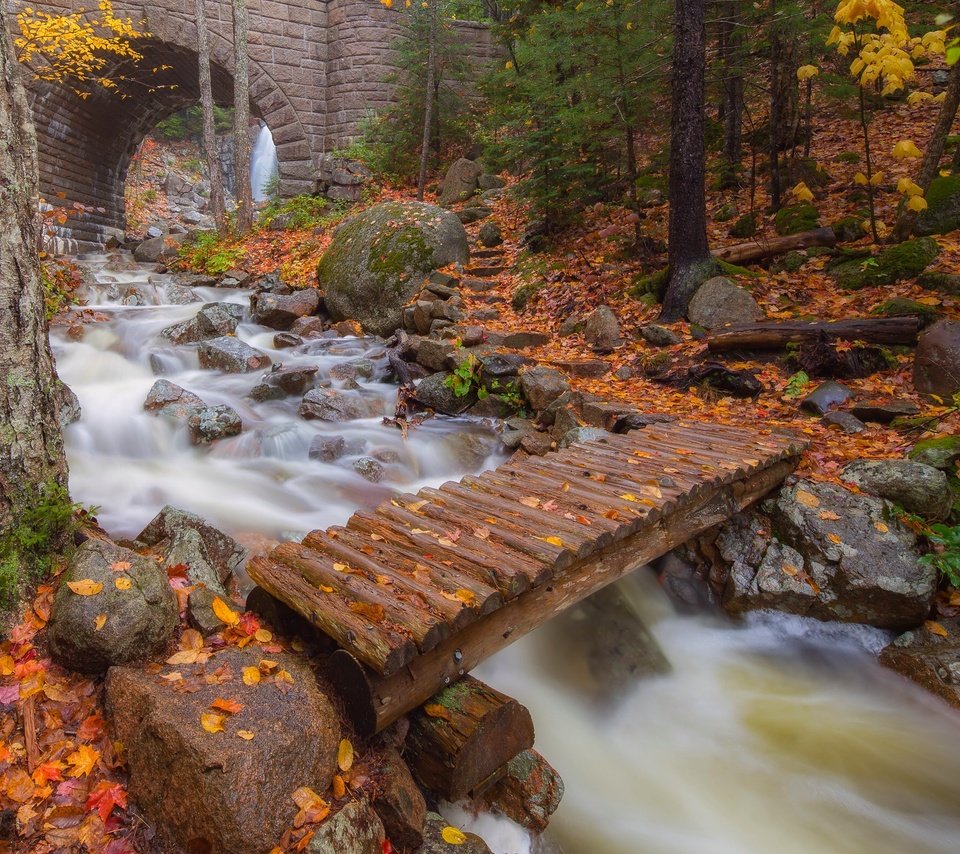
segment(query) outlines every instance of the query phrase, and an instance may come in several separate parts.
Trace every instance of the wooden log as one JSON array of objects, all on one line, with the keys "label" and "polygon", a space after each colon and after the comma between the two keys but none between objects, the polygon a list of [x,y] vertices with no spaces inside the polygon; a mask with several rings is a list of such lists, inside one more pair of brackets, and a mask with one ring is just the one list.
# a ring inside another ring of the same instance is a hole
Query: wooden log
[{"label": "wooden log", "polygon": [[459,800],[496,774],[505,773],[507,763],[519,753],[533,746],[534,728],[530,713],[523,705],[471,676],[466,676],[438,693],[411,715],[405,752],[413,770],[425,787],[451,801]]},{"label": "wooden log", "polygon": [[761,237],[754,240],[718,249],[712,252],[715,257],[728,263],[742,265],[772,258],[790,251],[816,246],[831,247],[836,244],[837,238],[832,228],[824,227],[790,235],[766,238]]},{"label": "wooden log", "polygon": [[407,667],[389,677],[380,677],[365,667],[345,649],[335,652],[328,661],[327,675],[340,694],[357,730],[365,736],[379,731],[424,702],[447,685],[455,681],[489,657],[570,606],[729,517],[769,492],[797,466],[799,454],[785,458],[738,481],[701,495],[678,508],[673,515],[642,525],[634,534],[557,573],[551,581],[530,590],[446,640],[435,649],[410,661]]},{"label": "wooden log", "polygon": [[919,318],[912,316],[887,318],[860,318],[834,322],[812,321],[765,321],[733,327],[711,335],[707,341],[709,352],[728,352],[734,350],[783,350],[787,345],[813,342],[824,338],[828,340],[860,341],[872,344],[887,345],[915,346],[921,323]]}]

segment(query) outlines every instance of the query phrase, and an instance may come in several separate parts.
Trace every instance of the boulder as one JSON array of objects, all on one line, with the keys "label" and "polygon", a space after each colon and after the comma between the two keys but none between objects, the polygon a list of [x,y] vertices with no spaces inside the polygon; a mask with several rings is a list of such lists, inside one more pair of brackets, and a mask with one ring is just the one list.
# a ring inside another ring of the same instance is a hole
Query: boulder
[{"label": "boulder", "polygon": [[599,441],[604,439],[610,435],[607,430],[597,427],[580,426],[572,428],[565,432],[559,443],[559,448],[564,448],[576,443],[592,441]]},{"label": "boulder", "polygon": [[214,612],[214,604],[218,596],[222,599],[225,595],[203,586],[199,586],[189,592],[187,604],[187,618],[190,626],[198,630],[203,637],[207,637],[226,628],[227,624]]},{"label": "boulder", "polygon": [[801,409],[817,414],[823,415],[832,409],[843,404],[852,396],[852,391],[845,386],[835,381],[831,380],[821,384],[802,400],[800,404]]},{"label": "boulder", "polygon": [[940,396],[946,404],[950,402],[954,394],[960,393],[960,321],[941,320],[920,334],[915,354],[913,370],[913,383],[916,390],[921,393]]},{"label": "boulder", "polygon": [[162,234],[144,241],[137,246],[133,254],[136,261],[142,263],[157,263],[171,261],[177,258],[180,246],[186,238],[187,234]]},{"label": "boulder", "polygon": [[426,804],[423,796],[416,784],[407,765],[395,749],[388,749],[380,766],[382,784],[372,804],[381,821],[392,844],[401,850],[417,851],[423,843],[423,832],[426,815]]},{"label": "boulder", "polygon": [[762,504],[762,512],[752,511],[739,514],[721,527],[716,543],[720,554],[729,566],[722,601],[729,612],[738,613],[757,608],[770,608],[825,620],[868,624],[887,629],[906,629],[922,623],[929,613],[937,587],[936,570],[920,563],[915,533],[897,520],[888,503],[866,495],[860,495],[833,484],[802,481],[782,489],[776,498]]},{"label": "boulder", "polygon": [[383,823],[366,799],[349,802],[335,814],[322,822],[317,828],[306,849],[309,854],[383,854],[385,841],[387,837]]},{"label": "boulder", "polygon": [[492,222],[486,222],[480,228],[478,234],[478,240],[481,245],[487,248],[491,248],[499,246],[503,243],[503,238],[501,230],[497,224]]},{"label": "boulder", "polygon": [[913,229],[914,233],[922,236],[947,233],[960,227],[960,175],[935,176],[924,196],[927,202],[927,209],[919,213]]},{"label": "boulder", "polygon": [[166,328],[161,331],[161,335],[178,344],[194,343],[206,339],[232,335],[243,318],[243,308],[239,304],[219,303],[211,303],[203,306],[193,318]]},{"label": "boulder", "polygon": [[862,421],[883,424],[889,424],[899,417],[908,417],[918,414],[920,410],[916,405],[908,401],[868,401],[854,405],[851,409],[852,414]]},{"label": "boulder", "polygon": [[[443,447],[449,451],[456,461],[457,466],[469,470],[476,470],[483,466],[490,457],[497,449],[498,444],[495,438],[488,433],[460,431],[444,435],[441,440]],[[488,400],[495,395],[490,395],[484,400]]]},{"label": "boulder", "polygon": [[335,461],[347,453],[347,445],[343,436],[336,436],[318,435],[312,438],[308,453],[310,459],[329,463]]},{"label": "boulder", "polygon": [[540,366],[534,366],[524,370],[519,380],[522,393],[534,411],[543,410],[570,388],[569,383],[562,373],[556,370]]},{"label": "boulder", "polygon": [[550,818],[559,805],[564,793],[564,784],[558,772],[535,750],[529,749],[519,754],[507,763],[506,775],[499,781],[484,791],[477,803],[486,809],[500,813],[537,834],[546,829]]},{"label": "boulder", "polygon": [[948,435],[919,441],[909,452],[910,459],[947,472],[955,472],[957,461],[960,461],[960,435]]},{"label": "boulder", "polygon": [[819,226],[819,215],[817,209],[809,202],[781,208],[775,215],[774,224],[777,235],[789,235],[814,229]]},{"label": "boulder", "polygon": [[199,301],[197,296],[191,288],[172,282],[167,282],[164,287],[164,297],[167,303],[173,305],[188,305]]},{"label": "boulder", "polygon": [[159,550],[166,550],[182,530],[191,529],[199,535],[203,544],[205,557],[214,567],[221,582],[225,582],[231,574],[242,565],[247,555],[247,550],[236,541],[195,514],[166,505],[137,536],[137,541],[147,546],[155,547]]},{"label": "boulder", "polygon": [[587,344],[596,349],[603,350],[609,350],[618,346],[621,341],[619,321],[613,310],[608,305],[601,305],[586,316],[584,323],[583,335]]},{"label": "boulder", "polygon": [[479,178],[484,172],[478,163],[461,157],[449,167],[441,185],[439,204],[445,206],[468,199],[479,189]]},{"label": "boulder", "polygon": [[672,346],[681,342],[682,340],[679,335],[667,327],[652,324],[639,328],[638,333],[644,341],[652,346],[663,347]]},{"label": "boulder", "polygon": [[182,528],[175,531],[164,551],[163,558],[165,567],[183,566],[187,577],[192,584],[204,586],[220,595],[226,594],[218,571],[208,553],[199,532],[191,528]]},{"label": "boulder", "polygon": [[837,427],[845,433],[850,435],[862,432],[866,429],[866,425],[858,418],[849,412],[838,410],[831,410],[825,414],[821,420],[822,423],[828,426]]},{"label": "boulder", "polygon": [[689,304],[687,315],[691,322],[710,330],[722,327],[729,324],[742,324],[757,320],[764,316],[763,312],[752,295],[729,278],[718,276],[706,280],[695,293]]},{"label": "boulder", "polygon": [[447,380],[452,374],[445,372],[437,372],[426,377],[417,384],[414,393],[414,397],[421,405],[438,413],[449,415],[457,415],[462,413],[472,406],[477,400],[476,388],[471,387],[467,394],[462,396],[457,396],[452,388],[448,385]]},{"label": "boulder", "polygon": [[280,332],[273,337],[273,345],[275,349],[287,349],[299,346],[303,343],[303,339],[298,335],[287,332]]},{"label": "boulder", "polygon": [[934,630],[935,626],[924,625],[901,635],[881,651],[879,658],[881,664],[913,681],[956,708],[960,709],[960,619],[941,619],[940,624],[943,633]]},{"label": "boulder", "polygon": [[478,181],[478,185],[480,189],[485,191],[502,189],[506,187],[506,181],[498,175],[487,173],[479,175]]},{"label": "boulder", "polygon": [[425,338],[420,343],[417,350],[417,362],[432,371],[437,372],[449,370],[451,364],[451,356],[456,348],[451,341],[440,341],[430,338]]},{"label": "boulder", "polygon": [[188,415],[187,424],[191,444],[198,445],[208,444],[223,438],[239,435],[242,430],[242,421],[239,415],[233,408],[223,404],[196,408]]},{"label": "boulder", "polygon": [[464,225],[477,222],[486,218],[492,214],[492,210],[488,207],[480,205],[465,208],[457,212],[457,216]]},{"label": "boulder", "polygon": [[939,245],[931,237],[920,237],[887,248],[874,257],[859,256],[844,260],[843,256],[837,261],[828,265],[827,269],[837,280],[838,285],[843,289],[856,290],[866,287],[893,284],[899,281],[916,277],[928,266],[932,263],[939,253]]},{"label": "boulder", "polygon": [[318,266],[318,280],[327,309],[335,321],[350,319],[358,321],[365,332],[386,337],[401,327],[403,307],[422,285],[424,278],[434,271],[449,264],[467,262],[469,254],[466,232],[455,214],[432,205],[412,202],[386,202],[358,214],[339,227]]},{"label": "boulder", "polygon": [[56,400],[60,425],[62,429],[80,420],[82,413],[79,398],[67,384],[59,380],[57,380],[54,393]]},{"label": "boulder", "polygon": [[953,494],[946,475],[938,469],[920,462],[892,459],[888,460],[858,460],[847,465],[842,472],[842,480],[856,486],[866,493],[890,500],[908,511],[931,521],[941,521],[949,515],[953,504]]},{"label": "boulder", "polygon": [[426,816],[424,827],[424,842],[417,854],[492,854],[491,850],[479,836],[468,832],[463,832],[464,840],[453,843],[448,843],[443,838],[443,830],[451,825],[438,813],[428,812]]},{"label": "boulder", "polygon": [[[163,567],[109,541],[90,539],[75,552],[56,592],[48,626],[48,640],[51,657],[67,669],[88,673],[104,672],[110,665],[141,661],[163,650],[167,645],[178,619],[177,601]],[[98,590],[92,595],[83,595],[87,588]],[[76,590],[70,588],[70,584],[83,585]]]},{"label": "boulder", "polygon": [[[292,655],[270,654],[275,664],[257,685],[246,685],[240,676],[246,667],[262,668],[263,651],[255,643],[242,650],[231,646],[211,655],[205,663],[187,668],[167,666],[163,672],[180,670],[191,683],[189,692],[139,668],[113,667],[106,680],[106,708],[114,736],[124,744],[129,774],[129,794],[149,820],[186,851],[204,851],[213,854],[267,854],[278,842],[298,811],[291,795],[299,786],[325,792],[335,771],[340,731],[337,713],[318,687],[312,671]],[[234,714],[220,714],[222,731],[209,733],[200,723],[218,697],[236,701],[243,707]],[[279,671],[289,673],[289,680],[277,681]],[[239,733],[252,733],[252,738],[243,738]]]},{"label": "boulder", "polygon": [[383,400],[378,396],[364,396],[357,394],[350,394],[327,388],[313,388],[305,394],[298,409],[300,417],[309,420],[319,420],[337,423],[380,416],[384,414]]},{"label": "boulder", "polygon": [[281,399],[286,396],[303,396],[313,385],[319,368],[315,366],[299,366],[285,367],[281,365],[275,365],[271,371],[264,375],[262,382],[253,388],[250,393],[251,398],[258,401]]},{"label": "boulder", "polygon": [[319,309],[320,298],[316,288],[306,288],[289,294],[278,294],[264,291],[251,296],[251,307],[254,322],[277,330],[288,330],[298,318],[311,316]]},{"label": "boulder", "polygon": [[212,370],[218,370],[228,373],[245,373],[265,368],[271,364],[271,360],[269,356],[251,347],[239,339],[231,337],[222,337],[201,342],[198,353],[201,367]]}]

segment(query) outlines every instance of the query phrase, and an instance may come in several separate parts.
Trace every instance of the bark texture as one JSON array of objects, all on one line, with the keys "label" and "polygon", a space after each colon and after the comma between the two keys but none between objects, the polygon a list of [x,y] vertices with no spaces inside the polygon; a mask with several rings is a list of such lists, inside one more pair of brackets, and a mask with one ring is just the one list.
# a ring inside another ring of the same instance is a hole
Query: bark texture
[{"label": "bark texture", "polygon": [[236,183],[237,187],[237,228],[242,235],[251,229],[253,220],[253,206],[250,176],[251,147],[249,126],[250,122],[250,98],[248,44],[248,21],[246,0],[233,0],[233,20],[235,61],[234,82]]},{"label": "bark texture", "polygon": [[715,268],[707,243],[705,199],[704,124],[705,41],[704,0],[676,0],[673,67],[672,72],[671,146],[669,184],[669,280],[663,303],[662,320],[675,320],[684,315],[690,299],[696,290]]},{"label": "bark texture", "polygon": [[8,29],[9,8],[0,2],[0,331],[0,531],[16,521],[24,510],[35,503],[49,482],[66,486],[67,471],[58,412],[58,381],[49,345],[38,256],[36,223],[37,183],[36,142],[32,116],[22,87]]},{"label": "bark texture", "polygon": [[227,227],[222,174],[215,130],[214,107],[211,82],[209,36],[206,17],[205,0],[196,0],[195,4],[196,16],[199,81],[203,122],[203,141],[210,184],[210,210],[215,222],[218,234],[222,236],[226,233]]}]

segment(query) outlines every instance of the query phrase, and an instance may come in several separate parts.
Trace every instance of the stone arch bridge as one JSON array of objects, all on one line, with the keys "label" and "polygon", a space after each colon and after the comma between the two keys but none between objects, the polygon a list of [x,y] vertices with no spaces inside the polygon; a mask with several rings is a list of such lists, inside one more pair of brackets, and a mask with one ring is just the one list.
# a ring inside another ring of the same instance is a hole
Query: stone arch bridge
[{"label": "stone arch bridge", "polygon": [[[281,195],[289,196],[314,190],[321,157],[354,138],[360,119],[391,102],[392,87],[385,81],[396,66],[390,45],[401,28],[401,12],[384,8],[378,0],[248,0],[251,110],[270,126],[277,146]],[[199,99],[194,0],[114,0],[116,13],[134,20],[151,37],[137,46],[145,58],[137,67],[118,70],[140,81],[126,100],[104,91],[82,100],[67,88],[35,83],[30,85],[39,145],[41,195],[48,203],[71,208],[76,201],[88,210],[68,222],[66,233],[73,248],[87,249],[121,233],[125,226],[124,185],[131,158],[143,138],[158,122]],[[207,0],[214,99],[227,106],[233,100],[231,0]],[[488,26],[460,21],[460,44],[473,69],[480,69],[498,54]],[[61,13],[96,8],[95,0],[2,0],[17,9],[29,6],[46,12]]]}]

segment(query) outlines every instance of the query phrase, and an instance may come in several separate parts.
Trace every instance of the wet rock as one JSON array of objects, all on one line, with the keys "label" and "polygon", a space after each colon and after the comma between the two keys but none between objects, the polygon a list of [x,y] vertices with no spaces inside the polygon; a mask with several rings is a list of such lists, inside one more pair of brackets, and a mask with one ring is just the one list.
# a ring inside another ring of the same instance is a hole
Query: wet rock
[{"label": "wet rock", "polygon": [[719,276],[707,280],[696,292],[690,302],[687,314],[690,321],[709,330],[716,329],[729,324],[741,324],[760,319],[765,315],[750,292],[739,286],[729,278]]},{"label": "wet rock", "polygon": [[477,394],[475,389],[471,387],[467,394],[458,397],[454,391],[447,383],[447,378],[453,375],[447,372],[438,372],[421,379],[415,388],[414,396],[418,403],[441,414],[456,415],[463,413],[477,402]]},{"label": "wet rock", "polygon": [[217,287],[234,289],[239,288],[244,288],[250,285],[253,278],[252,274],[242,269],[236,268],[232,268],[222,274],[217,283]]},{"label": "wet rock", "polygon": [[305,366],[285,367],[281,365],[275,365],[272,370],[263,376],[263,381],[251,390],[250,397],[255,400],[260,401],[275,399],[281,399],[286,396],[302,396],[313,386],[318,370],[318,366]]},{"label": "wet rock", "polygon": [[522,368],[532,363],[530,359],[519,354],[496,352],[479,356],[478,361],[486,385],[495,380],[503,384],[517,377]]},{"label": "wet rock", "polygon": [[386,833],[382,821],[365,799],[349,802],[335,814],[320,824],[306,849],[309,854],[382,854]]},{"label": "wet rock", "polygon": [[203,406],[190,413],[187,419],[187,425],[191,443],[195,445],[207,444],[225,438],[238,435],[242,432],[242,421],[238,413],[228,405]]},{"label": "wet rock", "polygon": [[481,227],[478,234],[478,240],[482,246],[489,248],[500,246],[503,242],[502,232],[497,224],[492,222],[486,222]]},{"label": "wet rock", "polygon": [[134,251],[134,259],[141,263],[157,263],[174,260],[178,255],[180,246],[186,238],[186,234],[180,235],[168,234],[153,237],[140,243]]},{"label": "wet rock", "polygon": [[846,402],[852,395],[852,391],[840,383],[831,380],[821,384],[801,401],[800,408],[807,411],[822,415]]},{"label": "wet rock", "polygon": [[368,397],[357,394],[347,394],[336,390],[324,388],[313,388],[304,395],[298,410],[300,416],[309,420],[313,419],[331,422],[342,422],[379,416],[383,414],[383,404],[379,396]]},{"label": "wet rock", "polygon": [[916,444],[909,453],[909,458],[941,470],[952,472],[960,458],[960,435],[952,435],[922,440]]},{"label": "wet rock", "polygon": [[919,408],[914,404],[908,401],[892,401],[888,402],[876,401],[870,401],[854,405],[851,409],[852,414],[862,421],[883,424],[890,424],[896,417],[908,417],[919,413]]},{"label": "wet rock", "polygon": [[894,502],[908,511],[931,521],[941,521],[949,515],[953,502],[953,494],[946,475],[941,471],[926,464],[909,460],[858,460],[847,465],[843,471],[841,479],[858,487],[865,492]]},{"label": "wet rock", "polygon": [[[91,539],[85,542],[75,553],[62,577],[53,602],[47,636],[51,655],[55,661],[68,669],[88,673],[102,672],[112,665],[144,660],[166,648],[178,618],[177,600],[168,583],[166,572],[154,562],[107,541]],[[72,582],[92,582],[102,586],[95,595],[80,595],[69,588]],[[130,582],[129,588],[118,587],[116,581]],[[100,616],[105,616],[101,629],[96,627]],[[122,571],[116,571],[114,566],[129,565]]]},{"label": "wet rock", "polygon": [[306,338],[316,338],[322,336],[326,331],[326,323],[319,317],[314,316],[299,318],[292,323],[289,330],[290,334]]},{"label": "wet rock", "polygon": [[716,604],[715,597],[704,575],[699,573],[696,566],[682,554],[682,549],[675,549],[656,561],[655,566],[658,573],[661,587],[676,608],[684,612],[697,613],[712,609]]},{"label": "wet rock", "polygon": [[200,586],[189,592],[187,606],[187,618],[190,625],[199,631],[202,636],[206,637],[222,630],[228,626],[216,614],[213,609],[214,602],[218,595],[214,590]]},{"label": "wet rock", "polygon": [[652,324],[639,328],[638,333],[643,340],[652,346],[663,347],[671,346],[681,343],[682,339],[672,330],[666,327]]},{"label": "wet rock", "polygon": [[947,635],[941,634],[924,625],[901,635],[881,651],[879,659],[881,664],[915,682],[956,708],[960,709],[960,619],[940,619],[939,623]]},{"label": "wet rock", "polygon": [[533,431],[523,436],[520,441],[520,448],[530,454],[536,456],[542,456],[554,449],[554,442],[550,434],[537,431]]},{"label": "wet rock", "polygon": [[476,162],[461,157],[449,167],[441,185],[439,204],[444,206],[463,201],[471,197],[477,190],[479,186],[478,182],[483,170]]},{"label": "wet rock", "polygon": [[572,360],[555,360],[551,363],[572,377],[589,378],[599,378],[605,376],[610,371],[610,364],[602,359],[576,359]]},{"label": "wet rock", "polygon": [[599,350],[609,350],[618,346],[621,342],[619,322],[613,310],[608,305],[601,305],[586,316],[583,331],[584,339],[588,345]]},{"label": "wet rock", "polygon": [[433,372],[440,372],[448,370],[451,365],[451,356],[456,348],[450,341],[439,341],[429,338],[421,340],[417,353],[417,362]]},{"label": "wet rock", "polygon": [[481,838],[471,833],[464,833],[467,840],[461,843],[453,844],[444,841],[442,835],[444,829],[450,825],[439,813],[427,812],[424,827],[424,840],[422,848],[416,854],[492,854],[491,850]]},{"label": "wet rock", "polygon": [[579,426],[566,431],[559,443],[559,448],[565,448],[573,444],[590,441],[600,441],[611,435],[605,429],[594,427]]},{"label": "wet rock", "polygon": [[826,413],[822,419],[822,423],[840,428],[844,432],[848,434],[854,434],[859,433],[866,429],[866,425],[858,418],[849,412],[834,410]]},{"label": "wet rock", "polygon": [[[298,811],[290,794],[302,785],[323,792],[334,774],[340,731],[336,712],[318,688],[312,671],[291,655],[270,655],[280,669],[290,674],[292,681],[246,686],[239,677],[244,668],[260,665],[261,650],[229,648],[214,653],[202,667],[204,673],[229,677],[227,684],[196,682],[194,691],[175,691],[171,685],[138,668],[114,667],[106,680],[106,706],[114,736],[123,742],[129,771],[129,794],[149,820],[186,850],[225,854],[265,854],[276,845]],[[244,707],[236,714],[224,716],[223,732],[209,733],[201,727],[201,715],[208,713],[216,697],[236,699]],[[238,731],[253,732],[253,739],[238,737]]]},{"label": "wet rock", "polygon": [[315,288],[306,288],[287,295],[267,292],[254,294],[251,298],[251,306],[254,322],[278,330],[288,330],[297,319],[315,314],[320,304],[319,294]]},{"label": "wet rock", "polygon": [[256,350],[237,338],[225,337],[202,341],[199,348],[199,361],[202,368],[213,370],[218,370],[228,373],[245,373],[265,368],[271,364],[270,356]]},{"label": "wet rock", "polygon": [[317,460],[328,463],[333,462],[346,454],[347,450],[347,446],[344,437],[340,436],[335,436],[317,435],[312,439],[308,453],[310,459]]},{"label": "wet rock", "polygon": [[540,833],[546,829],[550,818],[561,802],[564,791],[563,781],[555,769],[535,750],[527,749],[507,763],[507,775],[483,793],[477,801],[478,805],[502,814],[535,833]]},{"label": "wet rock", "polygon": [[381,462],[372,457],[362,457],[353,463],[353,469],[363,478],[372,483],[378,483],[382,481],[385,475],[385,470]]},{"label": "wet rock", "polygon": [[445,435],[441,440],[443,445],[454,457],[458,467],[475,470],[480,468],[497,449],[497,440],[488,434],[475,432],[458,431],[458,432]]},{"label": "wet rock", "polygon": [[57,406],[60,425],[63,429],[80,420],[82,413],[81,405],[77,396],[67,384],[58,379],[54,392],[57,402]]},{"label": "wet rock", "polygon": [[165,567],[183,566],[187,577],[193,585],[202,585],[211,591],[222,596],[227,595],[216,567],[208,554],[202,538],[198,532],[191,528],[182,528],[175,531],[164,551],[163,558]]},{"label": "wet rock", "polygon": [[918,392],[939,396],[948,404],[954,394],[960,391],[960,321],[941,320],[932,325],[920,335],[915,353],[913,371],[913,385]]},{"label": "wet rock", "polygon": [[303,339],[298,335],[287,332],[281,332],[274,336],[273,341],[274,348],[279,349],[285,349],[297,347],[303,343]]},{"label": "wet rock", "polygon": [[161,330],[161,335],[177,344],[195,343],[206,339],[232,335],[242,319],[243,309],[240,305],[223,303],[213,303],[203,306],[194,318]]},{"label": "wet rock", "polygon": [[179,531],[190,528],[199,534],[204,546],[206,556],[215,568],[220,582],[226,582],[232,572],[236,571],[243,563],[247,556],[247,550],[233,539],[195,514],[166,505],[137,536],[137,541],[147,546],[166,548],[169,541],[173,540]]},{"label": "wet rock", "polygon": [[782,489],[776,499],[762,504],[763,514],[754,511],[740,514],[721,527],[716,546],[729,567],[723,597],[724,606],[734,614],[755,608],[771,608],[821,619],[870,624],[881,628],[906,629],[921,623],[928,615],[936,589],[936,571],[919,562],[916,534],[899,522],[884,501],[865,495],[858,495],[834,484],[802,481]]},{"label": "wet rock", "polygon": [[426,816],[426,806],[424,798],[416,784],[407,765],[396,750],[390,749],[385,754],[380,766],[382,785],[372,804],[373,808],[380,818],[392,844],[402,850],[417,851],[423,843],[423,833]]},{"label": "wet rock", "polygon": [[199,301],[196,295],[192,289],[169,281],[164,287],[164,296],[167,303],[174,305],[187,305]]},{"label": "wet rock", "polygon": [[584,318],[578,315],[570,315],[562,322],[558,330],[559,337],[569,337],[573,335],[578,334],[583,331],[584,325]]},{"label": "wet rock", "polygon": [[558,371],[540,366],[534,366],[524,370],[520,377],[520,387],[526,400],[535,411],[543,410],[570,388],[569,383],[563,375]]}]

